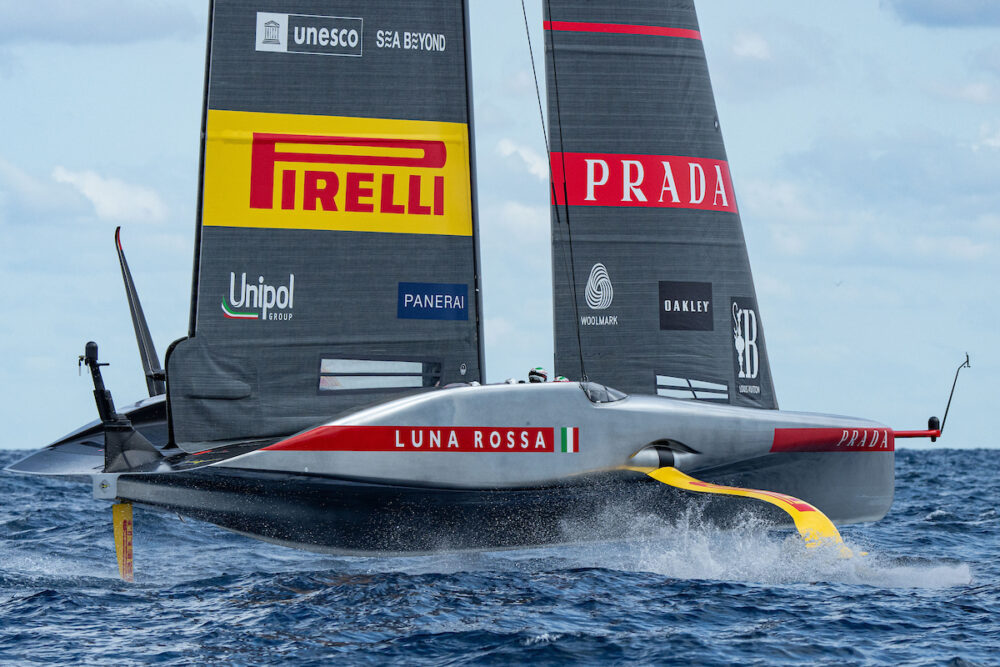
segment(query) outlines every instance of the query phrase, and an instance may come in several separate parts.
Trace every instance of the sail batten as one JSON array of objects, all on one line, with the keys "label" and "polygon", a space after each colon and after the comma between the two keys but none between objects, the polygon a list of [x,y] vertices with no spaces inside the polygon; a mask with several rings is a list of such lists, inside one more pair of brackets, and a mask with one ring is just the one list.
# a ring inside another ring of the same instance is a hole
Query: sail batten
[{"label": "sail batten", "polygon": [[639,1],[623,6],[568,0],[545,0],[546,67],[549,102],[556,372],[571,377],[586,376],[624,391],[765,408],[777,407],[737,201],[721,132],[693,0]]},{"label": "sail batten", "polygon": [[[481,367],[470,100],[467,76],[466,8],[461,0],[407,2],[349,0],[333,6],[316,0],[214,0],[211,20],[203,166],[192,336],[173,347],[166,366],[172,431],[179,445],[289,434],[348,409],[406,391],[481,379]],[[331,371],[338,361],[394,365],[404,370],[395,375]]]}]

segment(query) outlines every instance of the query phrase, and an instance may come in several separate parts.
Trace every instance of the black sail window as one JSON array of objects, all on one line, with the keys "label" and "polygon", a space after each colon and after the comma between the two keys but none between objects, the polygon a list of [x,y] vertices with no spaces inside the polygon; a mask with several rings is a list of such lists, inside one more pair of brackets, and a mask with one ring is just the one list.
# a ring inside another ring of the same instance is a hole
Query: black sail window
[{"label": "black sail window", "polygon": [[318,389],[320,393],[335,393],[365,391],[384,391],[414,389],[438,386],[441,378],[441,364],[433,362],[389,360],[331,358],[321,358],[320,363]]}]

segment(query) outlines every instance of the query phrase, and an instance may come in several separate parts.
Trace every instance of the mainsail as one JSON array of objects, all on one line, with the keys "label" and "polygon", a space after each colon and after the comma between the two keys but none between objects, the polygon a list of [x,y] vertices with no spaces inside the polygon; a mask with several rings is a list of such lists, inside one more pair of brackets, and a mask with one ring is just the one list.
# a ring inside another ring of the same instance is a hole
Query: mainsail
[{"label": "mainsail", "polygon": [[172,438],[187,450],[207,443],[291,433],[344,410],[419,388],[480,379],[482,364],[477,258],[465,9],[461,0],[319,2],[314,0],[215,0],[212,6],[203,141],[202,189],[189,337],[174,345],[166,360]]},{"label": "mainsail", "polygon": [[692,0],[640,0],[623,5],[565,0],[545,0],[546,59],[553,196],[552,212],[556,371],[569,377],[585,376],[627,392],[653,394],[765,408],[777,407],[751,272],[694,6]]}]

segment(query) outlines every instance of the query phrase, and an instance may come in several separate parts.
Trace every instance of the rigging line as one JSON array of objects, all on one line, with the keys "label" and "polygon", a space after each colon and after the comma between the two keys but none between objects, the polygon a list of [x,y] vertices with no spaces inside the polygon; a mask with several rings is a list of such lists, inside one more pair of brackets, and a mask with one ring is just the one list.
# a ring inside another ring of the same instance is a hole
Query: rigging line
[{"label": "rigging line", "polygon": [[[547,155],[550,153],[548,136],[540,94],[540,90],[539,86],[530,33],[528,21],[526,14],[525,0],[521,0],[522,12],[523,15],[530,60],[531,62],[537,101],[544,141]],[[549,166],[550,178],[552,172],[551,165],[551,161],[549,161]]]},{"label": "rigging line", "polygon": [[[566,178],[564,141],[563,137],[557,72],[555,40],[555,31],[549,30],[549,37],[552,53],[553,90],[555,94],[556,108],[556,121],[559,131],[559,144],[561,160],[563,199],[563,205],[565,210],[567,242],[569,257],[572,297],[574,312],[574,325],[578,346],[578,351],[581,373],[581,380],[589,380],[585,368],[581,336],[577,284],[575,273],[575,261],[572,240]],[[549,177],[552,185],[554,206],[556,213],[557,224],[559,223],[558,206],[553,179]],[[551,0],[546,0],[546,9],[550,22],[552,19]],[[551,171],[551,151],[548,157]]]}]

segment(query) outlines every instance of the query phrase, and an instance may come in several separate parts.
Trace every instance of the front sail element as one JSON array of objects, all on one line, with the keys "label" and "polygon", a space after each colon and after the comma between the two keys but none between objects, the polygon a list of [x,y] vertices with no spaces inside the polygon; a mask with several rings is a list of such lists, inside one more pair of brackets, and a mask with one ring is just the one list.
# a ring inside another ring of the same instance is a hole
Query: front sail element
[{"label": "front sail element", "polygon": [[203,443],[289,434],[353,407],[421,388],[480,379],[482,365],[479,325],[465,9],[461,0],[404,2],[347,0],[333,4],[308,0],[215,0],[211,16],[202,191],[191,335],[174,347],[167,361],[168,394],[173,437],[182,447],[204,449]]},{"label": "front sail element", "polygon": [[571,378],[583,375],[624,391],[765,408],[777,408],[750,267],[697,20],[692,0],[642,0],[626,4],[546,0],[545,36],[553,197],[552,209],[556,371]]}]

